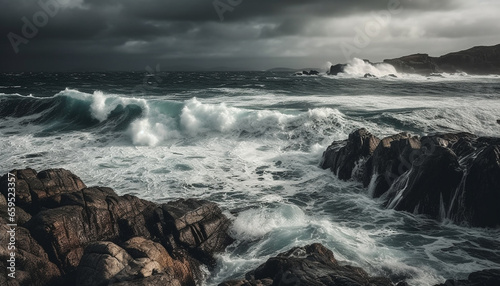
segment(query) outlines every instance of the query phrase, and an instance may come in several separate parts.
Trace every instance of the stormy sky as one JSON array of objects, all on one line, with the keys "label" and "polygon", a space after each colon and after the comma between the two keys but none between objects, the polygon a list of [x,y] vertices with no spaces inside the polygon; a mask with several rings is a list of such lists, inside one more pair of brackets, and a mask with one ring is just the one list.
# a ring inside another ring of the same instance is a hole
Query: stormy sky
[{"label": "stormy sky", "polygon": [[97,70],[143,70],[147,66],[160,65],[161,70],[199,70],[226,67],[237,70],[260,70],[275,67],[303,68],[308,67],[325,67],[327,62],[345,62],[351,57],[365,58],[375,61],[421,52],[435,56],[480,45],[500,44],[500,0],[362,0],[354,1],[322,0],[39,0],[0,0],[0,33],[2,37],[0,49],[0,71],[40,71],[61,70],[74,71]]}]

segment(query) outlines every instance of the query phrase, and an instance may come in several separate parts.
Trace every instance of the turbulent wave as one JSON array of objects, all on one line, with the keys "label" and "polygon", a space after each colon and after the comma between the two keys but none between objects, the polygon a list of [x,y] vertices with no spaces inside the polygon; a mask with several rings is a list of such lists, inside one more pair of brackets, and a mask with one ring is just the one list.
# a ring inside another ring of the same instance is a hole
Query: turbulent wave
[{"label": "turbulent wave", "polygon": [[392,65],[383,63],[373,64],[357,58],[353,58],[347,65],[344,69],[344,74],[350,76],[358,77],[362,77],[366,74],[370,74],[378,77],[382,77],[391,75],[397,75],[401,76]]},{"label": "turbulent wave", "polygon": [[97,91],[92,94],[87,94],[73,90],[67,89],[51,97],[40,97],[13,95],[4,95],[0,100],[1,104],[0,109],[0,118],[19,118],[22,125],[33,124],[41,125],[40,134],[96,128],[102,129],[104,131],[108,130],[116,131],[125,130],[132,121],[141,116],[146,106],[144,102],[140,100],[130,100],[115,96],[106,96],[101,92]]},{"label": "turbulent wave", "polygon": [[34,124],[42,126],[39,135],[50,134],[57,132],[83,130],[96,130],[100,132],[124,132],[128,134],[133,144],[153,146],[170,139],[178,139],[188,137],[203,137],[211,134],[241,137],[259,137],[266,136],[284,139],[297,139],[302,136],[305,141],[310,137],[321,135],[333,126],[338,125],[346,120],[342,113],[335,109],[327,108],[310,109],[307,113],[289,114],[275,110],[257,110],[229,107],[225,103],[215,104],[202,103],[196,97],[182,102],[164,100],[127,98],[119,95],[105,94],[99,91],[90,94],[71,89],[67,89],[47,98],[15,95],[3,96],[1,100],[0,118],[18,118],[22,124]]}]

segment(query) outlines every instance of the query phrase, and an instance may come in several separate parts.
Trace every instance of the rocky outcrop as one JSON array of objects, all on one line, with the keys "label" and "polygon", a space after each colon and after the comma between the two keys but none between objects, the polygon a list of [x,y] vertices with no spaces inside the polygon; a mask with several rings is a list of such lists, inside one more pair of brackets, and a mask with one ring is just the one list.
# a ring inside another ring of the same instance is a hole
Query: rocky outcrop
[{"label": "rocky outcrop", "polygon": [[[24,212],[23,227],[17,227],[17,248],[18,254],[16,268],[20,278],[16,281],[24,285],[66,285],[70,284],[87,285],[156,285],[161,282],[165,285],[194,285],[201,275],[199,268],[204,263],[211,267],[215,262],[213,255],[223,250],[233,241],[228,234],[230,222],[216,204],[201,200],[180,200],[161,205],[146,201],[130,195],[118,196],[111,188],[97,187],[87,188],[80,179],[67,170],[60,169],[48,170],[38,173],[31,169],[11,171],[16,177],[16,201]],[[0,204],[7,204],[3,193],[7,194],[7,175],[1,178]],[[0,247],[0,261],[5,261],[10,252]],[[7,234],[6,229],[1,235]]]},{"label": "rocky outcrop", "polygon": [[443,284],[435,285],[438,286],[493,286],[500,285],[500,269],[489,269],[481,271],[474,272],[469,275],[467,280],[448,280]]},{"label": "rocky outcrop", "polygon": [[[29,168],[27,169],[10,171],[16,177],[16,205],[31,214],[37,213],[42,207],[52,207],[58,204],[61,194],[74,192],[82,189],[86,187],[79,177],[64,169],[54,169],[46,170],[38,173],[34,170]],[[7,175],[0,177],[0,193],[7,195]]]},{"label": "rocky outcrop", "polygon": [[329,71],[328,74],[331,75],[338,75],[339,73],[343,73],[345,68],[348,65],[346,64],[336,64],[331,66]]},{"label": "rocky outcrop", "polygon": [[[165,283],[160,285],[196,285],[194,273],[197,273],[196,265],[186,259],[182,260],[176,260],[172,258],[164,247],[160,244],[141,237],[136,237],[124,243],[121,247],[111,242],[104,241],[93,243],[87,246],[77,270],[76,285],[83,286],[106,285],[122,285],[126,283],[133,285],[139,284],[146,285],[159,285],[154,283],[162,281]],[[143,280],[147,278],[147,282]]]},{"label": "rocky outcrop", "polygon": [[324,155],[320,166],[324,169],[330,169],[343,180],[347,180],[351,178],[358,163],[372,155],[375,149],[379,144],[380,140],[365,129],[359,129],[349,135],[349,137],[346,141],[336,142],[329,146]]},{"label": "rocky outcrop", "polygon": [[319,71],[315,70],[308,70],[310,71],[305,70],[304,71],[295,73],[294,75],[312,75],[310,76],[315,75],[319,75],[320,73]]},{"label": "rocky outcrop", "polygon": [[462,51],[450,53],[439,57],[431,57],[426,54],[416,54],[393,59],[387,59],[383,62],[393,65],[398,72],[407,73],[414,73],[426,75],[444,72],[448,73],[465,72],[469,74],[500,74],[500,45],[494,46],[482,46],[474,47],[470,49]]},{"label": "rocky outcrop", "polygon": [[269,259],[263,264],[256,269],[247,273],[244,280],[237,280],[229,281],[219,284],[219,286],[238,286],[243,285],[247,286],[268,285],[301,285],[322,286],[326,285],[349,286],[376,286],[388,286],[393,284],[388,278],[378,277],[372,277],[366,273],[363,269],[357,267],[346,265],[341,265],[335,258],[332,252],[321,244],[313,244],[303,247],[297,247]]},{"label": "rocky outcrop", "polygon": [[[367,143],[359,144],[360,134],[368,134],[364,128],[352,133],[346,141],[335,142],[323,153],[322,168],[329,168],[343,180],[355,179],[362,182],[373,197],[383,197],[385,207],[414,213],[425,214],[437,219],[449,218],[458,223],[463,223],[481,227],[496,227],[500,225],[500,209],[496,206],[500,205],[500,138],[478,137],[468,133],[438,134],[421,138],[405,133],[399,134],[382,139],[373,151],[373,144],[378,141],[370,141],[370,152],[360,152],[360,148],[366,148]],[[350,175],[353,169],[353,162],[357,162],[357,168],[363,177]]]}]

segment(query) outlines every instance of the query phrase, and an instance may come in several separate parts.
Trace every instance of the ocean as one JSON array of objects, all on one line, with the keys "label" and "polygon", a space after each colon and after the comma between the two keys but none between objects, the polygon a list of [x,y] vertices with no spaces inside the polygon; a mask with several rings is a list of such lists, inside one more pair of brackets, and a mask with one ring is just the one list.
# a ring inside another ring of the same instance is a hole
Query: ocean
[{"label": "ocean", "polygon": [[[380,200],[372,199],[360,183],[339,181],[330,171],[319,168],[323,151],[335,140],[343,140],[355,129],[364,127],[380,138],[404,131],[419,135],[441,132],[468,132],[483,136],[500,136],[500,76],[472,76],[465,74],[448,74],[429,76],[399,74],[390,66],[376,66],[354,61],[343,75],[296,76],[288,72],[132,72],[2,73],[0,79],[0,173],[27,167],[36,169],[65,168],[76,174],[89,186],[99,185],[114,188],[119,195],[130,194],[159,203],[182,198],[206,199],[217,203],[234,222],[231,231],[236,242],[218,257],[218,267],[207,274],[206,285],[215,285],[227,279],[240,278],[272,256],[296,246],[319,242],[331,249],[336,258],[364,268],[371,274],[387,276],[395,281],[406,280],[412,285],[432,285],[451,278],[466,278],[470,272],[491,268],[500,268],[500,229],[473,228],[446,221],[435,221],[422,216],[383,208]],[[366,73],[374,74],[377,78],[363,78]]]}]

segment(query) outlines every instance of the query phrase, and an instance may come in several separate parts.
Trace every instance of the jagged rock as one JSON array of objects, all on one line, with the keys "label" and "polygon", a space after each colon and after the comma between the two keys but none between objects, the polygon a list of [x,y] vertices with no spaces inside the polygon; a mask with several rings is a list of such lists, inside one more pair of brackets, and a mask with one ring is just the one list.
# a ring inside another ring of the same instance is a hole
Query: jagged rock
[{"label": "jagged rock", "polygon": [[338,65],[333,65],[331,66],[328,74],[331,75],[337,75],[344,72],[344,68],[348,65],[344,64],[336,64]]},{"label": "jagged rock", "polygon": [[223,215],[219,207],[214,203],[202,200],[187,199],[187,200],[182,199],[177,201],[172,202],[162,205],[163,213],[165,217],[165,222],[169,229],[174,229],[173,234],[174,238],[178,243],[187,248],[193,256],[208,265],[214,265],[215,261],[213,258],[213,254],[224,250],[227,245],[231,244],[233,240],[227,233],[230,223],[229,219]]},{"label": "jagged rock", "polygon": [[364,78],[376,78],[376,76],[369,73],[366,73],[364,76]]},{"label": "jagged rock", "polygon": [[[64,169],[52,169],[43,171],[38,173],[34,170],[29,168],[21,170],[14,170],[9,173],[15,174],[16,192],[16,204],[27,212],[33,214],[37,213],[42,207],[52,207],[58,203],[61,194],[78,191],[86,187],[79,177]],[[8,178],[7,174],[0,178],[0,193],[7,195]]]},{"label": "jagged rock", "polygon": [[405,133],[402,133],[382,139],[373,153],[372,157],[366,162],[363,179],[364,186],[369,188],[372,195],[377,198],[387,192],[394,181],[396,179],[410,168],[414,159],[420,155],[420,151],[421,143],[418,137]]},{"label": "jagged rock", "polygon": [[[500,209],[496,206],[500,205],[500,138],[478,137],[469,133],[454,133],[436,134],[419,138],[403,133],[382,139],[378,145],[373,141],[369,144],[362,139],[369,132],[362,129],[351,134],[348,140],[333,143],[324,153],[321,167],[329,168],[343,180],[360,178],[359,173],[352,170],[361,170],[363,184],[374,198],[383,196],[385,206],[389,208],[428,215],[434,218],[448,218],[460,223],[468,223],[473,226],[486,227],[495,227],[500,225]],[[370,152],[360,151],[370,146]],[[372,146],[377,146],[373,151]]]},{"label": "jagged rock", "polygon": [[[195,200],[181,200],[160,206],[129,195],[119,196],[111,189],[100,187],[86,188],[79,178],[64,169],[45,170],[39,173],[31,169],[13,171],[16,176],[16,202],[23,206],[16,211],[17,224],[23,224],[26,228],[18,227],[17,241],[24,241],[18,249],[20,255],[16,269],[18,276],[17,282],[2,281],[7,283],[37,285],[63,285],[79,283],[84,284],[101,284],[100,280],[119,285],[156,285],[160,283],[167,285],[195,285],[195,281],[201,277],[200,264],[206,262],[213,266],[215,253],[224,250],[233,240],[228,236],[229,221],[222,213],[216,204],[207,201]],[[94,267],[100,263],[106,263],[98,274],[90,280],[84,280],[91,275],[80,270],[78,278],[76,273],[84,253],[88,254],[80,268],[85,269]],[[5,210],[8,203],[4,194],[0,193],[1,214]],[[1,178],[3,191],[7,191],[7,175]],[[0,247],[0,256],[5,258],[8,252]],[[116,265],[117,255],[121,257],[121,262]],[[118,246],[121,242],[126,250]],[[110,276],[115,280],[107,281]]]},{"label": "jagged rock", "polygon": [[256,269],[246,274],[245,280],[236,281],[234,280],[219,284],[225,286],[248,285],[305,285],[318,286],[329,285],[346,286],[369,285],[386,286],[393,285],[389,279],[378,277],[371,277],[361,268],[350,266],[343,266],[339,264],[330,250],[320,244],[314,244],[303,247],[296,247],[288,251],[270,259]]},{"label": "jagged rock", "polygon": [[393,209],[421,214],[426,214],[434,218],[445,218],[447,210],[449,210],[453,199],[462,178],[463,174],[458,161],[458,157],[449,149],[441,146],[435,146],[431,150],[427,150],[419,159],[420,162],[413,162],[413,166],[408,172],[396,179],[389,192],[391,197],[387,204],[389,208]]},{"label": "jagged rock", "polygon": [[2,265],[2,269],[1,274],[2,278],[7,278],[6,272],[9,262],[6,261],[10,258],[10,252],[15,251],[15,260],[16,276],[15,280],[9,278],[5,281],[0,281],[2,285],[51,285],[57,285],[61,274],[57,266],[50,261],[45,251],[31,235],[29,231],[23,227],[15,227],[15,233],[16,239],[15,250],[9,249],[7,243],[10,237],[8,232],[12,229],[6,224],[8,223],[4,218],[0,218],[0,241],[2,241],[2,245],[0,245],[0,261],[7,264]]},{"label": "jagged rock", "polygon": [[496,286],[500,285],[500,269],[489,269],[481,271],[474,272],[469,275],[467,280],[447,280],[444,284],[434,285],[437,286]]},{"label": "jagged rock", "polygon": [[[82,286],[105,285],[114,279],[118,279],[117,277],[122,271],[125,272],[130,271],[129,266],[133,259],[126,251],[117,245],[111,242],[97,242],[91,244],[86,247],[85,252],[78,267],[76,279],[76,285]],[[126,274],[133,275],[128,273],[122,273],[122,275]]]},{"label": "jagged rock", "polygon": [[467,169],[467,175],[463,187],[463,192],[459,194],[453,207],[453,218],[457,221],[468,221],[472,226],[487,227],[493,227],[500,226],[500,192],[500,145],[491,145],[484,148],[478,152],[471,164]]},{"label": "jagged rock", "polygon": [[195,285],[195,280],[193,274],[198,270],[192,269],[200,265],[191,265],[187,259],[179,260],[175,260],[171,257],[163,246],[150,240],[139,237],[135,237],[128,241],[121,247],[111,242],[99,242],[93,243],[86,247],[85,252],[79,265],[77,271],[76,284],[82,286],[105,285]]},{"label": "jagged rock", "polygon": [[195,276],[197,277],[199,264],[189,259],[187,254],[176,252],[176,259],[172,258],[165,248],[160,244],[146,239],[142,237],[136,237],[129,240],[123,244],[123,248],[135,259],[148,258],[152,261],[156,261],[161,267],[163,272],[183,283],[183,285],[190,284],[194,284]]},{"label": "jagged rock", "polygon": [[152,237],[147,227],[147,221],[151,220],[154,215],[155,204],[141,200],[136,197],[126,195],[122,197],[117,196],[111,188],[88,188],[69,194],[62,194],[60,207],[42,211],[32,218],[27,226],[35,237],[47,251],[51,260],[56,262],[61,269],[65,272],[74,270],[78,264],[83,253],[84,247],[91,242],[105,240],[124,240],[136,236]]},{"label": "jagged rock", "polygon": [[329,168],[342,180],[347,180],[351,179],[353,171],[357,163],[362,159],[372,155],[378,145],[380,140],[365,129],[361,128],[351,133],[347,141],[335,142],[330,145],[323,155],[321,166],[324,170]]}]

